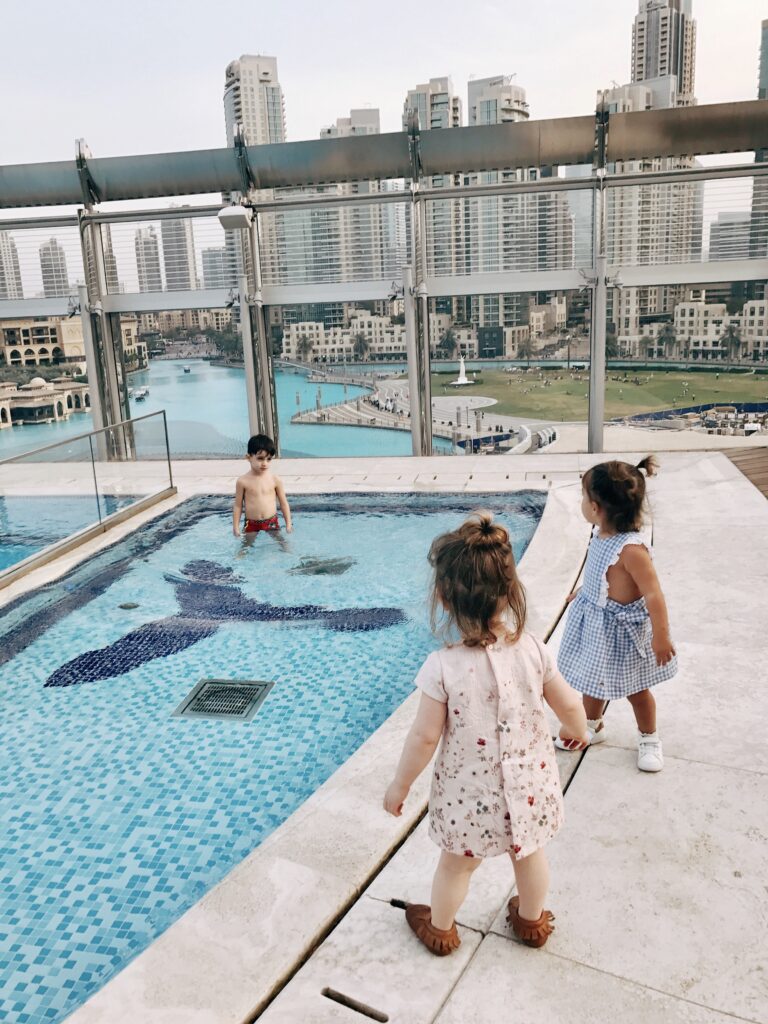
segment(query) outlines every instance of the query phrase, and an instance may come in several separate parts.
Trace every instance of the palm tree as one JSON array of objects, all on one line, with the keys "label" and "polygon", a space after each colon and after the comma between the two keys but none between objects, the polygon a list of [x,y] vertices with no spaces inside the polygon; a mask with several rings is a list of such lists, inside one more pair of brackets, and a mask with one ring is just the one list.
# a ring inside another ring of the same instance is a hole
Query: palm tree
[{"label": "palm tree", "polygon": [[438,348],[443,358],[449,359],[455,357],[458,347],[456,335],[452,328],[448,328],[441,338],[438,344]]},{"label": "palm tree", "polygon": [[676,331],[672,322],[665,322],[662,327],[657,337],[657,341],[664,348],[664,358],[669,358],[671,352],[674,351],[677,341]]},{"label": "palm tree", "polygon": [[518,357],[527,359],[528,366],[530,366],[530,360],[533,353],[533,345],[530,336],[528,336],[520,340],[517,347],[517,353]]},{"label": "palm tree", "polygon": [[370,344],[366,336],[362,332],[358,332],[354,337],[353,342],[353,355],[360,361],[365,360],[370,350]]},{"label": "palm tree", "polygon": [[721,344],[724,343],[726,348],[726,356],[729,363],[733,363],[734,355],[738,359],[739,350],[741,346],[742,342],[737,325],[730,323],[724,330],[720,338]]},{"label": "palm tree", "polygon": [[620,353],[617,337],[615,323],[609,320],[606,325],[606,339],[605,352],[606,358],[617,358]]},{"label": "palm tree", "polygon": [[305,334],[301,334],[297,342],[297,353],[300,360],[304,361],[308,361],[308,358],[313,349],[313,341]]}]

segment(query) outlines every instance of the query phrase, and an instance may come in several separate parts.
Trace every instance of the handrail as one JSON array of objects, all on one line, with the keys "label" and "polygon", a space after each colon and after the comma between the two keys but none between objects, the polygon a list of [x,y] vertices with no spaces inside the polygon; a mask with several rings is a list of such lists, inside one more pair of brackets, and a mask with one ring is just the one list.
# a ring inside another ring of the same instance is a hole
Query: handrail
[{"label": "handrail", "polygon": [[128,419],[57,441],[50,444],[15,455],[0,459],[0,466],[16,461],[22,460],[63,445],[93,437],[94,435],[107,432],[123,426],[132,425],[143,420],[154,417],[162,416],[167,436],[167,427],[165,410],[157,410],[157,411]]}]

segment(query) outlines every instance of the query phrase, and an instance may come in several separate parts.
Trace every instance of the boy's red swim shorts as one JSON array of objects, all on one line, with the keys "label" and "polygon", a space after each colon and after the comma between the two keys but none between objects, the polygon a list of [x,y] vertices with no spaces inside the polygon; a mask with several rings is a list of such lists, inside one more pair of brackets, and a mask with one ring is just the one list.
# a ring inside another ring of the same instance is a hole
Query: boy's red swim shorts
[{"label": "boy's red swim shorts", "polygon": [[246,519],[244,529],[244,533],[248,534],[252,533],[276,531],[280,529],[277,514],[271,517],[263,520]]}]

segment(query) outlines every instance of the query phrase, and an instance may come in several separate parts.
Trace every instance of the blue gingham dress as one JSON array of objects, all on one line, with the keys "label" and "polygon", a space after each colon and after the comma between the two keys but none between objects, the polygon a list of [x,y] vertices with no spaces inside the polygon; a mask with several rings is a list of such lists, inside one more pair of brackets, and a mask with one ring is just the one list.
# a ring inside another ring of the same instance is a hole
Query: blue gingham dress
[{"label": "blue gingham dress", "polygon": [[658,666],[651,647],[652,633],[650,618],[643,597],[629,604],[621,604],[608,597],[607,570],[618,561],[621,552],[627,544],[641,544],[650,550],[642,535],[636,532],[600,537],[595,531],[588,550],[582,587],[569,606],[566,624],[558,656],[558,668],[570,685],[587,696],[607,700],[618,699],[651,687],[672,677],[677,671],[677,656],[664,666]]}]

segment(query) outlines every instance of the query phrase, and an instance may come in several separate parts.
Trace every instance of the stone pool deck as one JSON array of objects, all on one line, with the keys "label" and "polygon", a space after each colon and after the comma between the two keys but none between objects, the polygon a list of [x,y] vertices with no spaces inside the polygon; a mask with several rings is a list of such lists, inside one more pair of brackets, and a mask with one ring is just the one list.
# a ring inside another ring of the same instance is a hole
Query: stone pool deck
[{"label": "stone pool deck", "polygon": [[567,828],[551,846],[552,886],[550,904],[557,915],[557,929],[544,951],[529,950],[512,940],[502,913],[512,884],[509,866],[494,862],[479,869],[474,890],[459,915],[463,947],[446,961],[432,957],[412,938],[391,898],[427,902],[436,855],[421,826],[373,882],[360,901],[260,1018],[266,1024],[294,1021],[354,1021],[366,1018],[322,995],[329,988],[377,1010],[392,1022],[456,1024],[474,1020],[531,1024],[575,1018],[581,1022],[768,1022],[768,895],[768,759],[764,731],[768,653],[768,502],[722,455],[664,455],[662,472],[653,489],[655,555],[669,604],[680,661],[680,675],[658,691],[660,727],[665,743],[666,769],[658,776],[640,774],[635,767],[635,728],[627,701],[609,709],[610,740],[583,755],[563,755],[580,763],[566,791]]},{"label": "stone pool deck", "polygon": [[[666,453],[652,491],[654,545],[680,659],[679,677],[658,690],[660,727],[665,744],[666,770],[654,777],[635,769],[634,728],[626,701],[609,709],[610,740],[583,755],[561,754],[561,771],[570,782],[566,797],[567,826],[550,848],[556,931],[544,951],[529,950],[512,940],[502,914],[513,882],[511,868],[502,857],[480,868],[459,919],[463,947],[448,959],[433,958],[415,941],[390,899],[427,901],[436,854],[421,820],[428,780],[425,772],[402,819],[389,819],[380,808],[381,791],[396,761],[414,707],[411,697],[311,799],[231,874],[68,1020],[73,1024],[225,1024],[386,1020],[408,1024],[482,1021],[541,1024],[573,1017],[582,1022],[768,1022],[768,891],[768,755],[763,735],[768,644],[768,501],[721,453]],[[343,490],[464,491],[484,492],[537,486],[551,491],[545,516],[521,567],[534,607],[532,629],[544,634],[558,621],[566,595],[576,579],[588,536],[578,514],[578,473],[600,457],[544,454],[518,460],[478,458],[307,460],[279,464],[289,493]],[[179,500],[194,493],[229,493],[240,462],[174,464]],[[24,588],[51,579],[71,563],[135,527],[134,521],[31,575]],[[327,997],[329,989],[377,1013],[373,1018]],[[20,590],[16,583],[0,598],[2,604]]]}]

